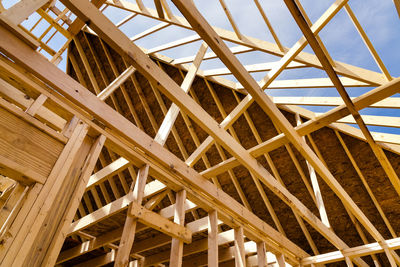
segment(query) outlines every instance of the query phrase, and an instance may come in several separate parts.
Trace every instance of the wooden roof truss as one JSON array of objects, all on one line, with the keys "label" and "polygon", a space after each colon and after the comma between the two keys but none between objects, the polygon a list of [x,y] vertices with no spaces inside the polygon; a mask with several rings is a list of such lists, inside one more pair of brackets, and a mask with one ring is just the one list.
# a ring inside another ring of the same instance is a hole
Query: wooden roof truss
[{"label": "wooden roof truss", "polygon": [[[291,47],[284,47],[259,0],[253,1],[275,43],[244,35],[229,8],[229,1],[218,0],[233,31],[211,26],[191,0],[171,0],[183,16],[174,14],[167,0],[154,0],[154,7],[147,6],[140,0],[60,0],[21,0],[7,9],[0,3],[0,104],[2,133],[8,124],[27,133],[17,140],[34,139],[36,144],[19,146],[5,137],[0,159],[0,173],[5,181],[1,194],[0,262],[2,266],[51,266],[57,264],[96,266],[111,264],[118,266],[196,266],[205,265],[266,266],[272,262],[280,266],[313,266],[342,261],[348,265],[368,266],[370,260],[378,266],[383,263],[400,266],[398,230],[388,217],[362,169],[343,138],[348,135],[367,143],[396,193],[400,198],[400,183],[398,172],[385,151],[400,154],[399,135],[371,131],[367,126],[400,127],[399,117],[359,115],[364,108],[400,108],[400,99],[392,96],[399,92],[400,79],[392,77],[351,8],[347,0],[337,0],[312,24],[299,0],[283,0],[304,35]],[[389,234],[389,239],[363,211],[330,170],[312,134],[324,127],[332,129]],[[340,10],[345,10],[380,70],[376,72],[333,60],[318,34]],[[341,201],[363,245],[351,247],[339,237],[330,222],[321,188],[322,180]],[[272,150],[285,148],[298,173],[307,194],[318,211],[313,210],[288,189],[271,155]],[[267,189],[291,210],[310,249],[301,247],[289,239]],[[138,47],[135,42],[172,26],[192,31],[190,36],[148,49]],[[341,97],[269,97],[264,89],[329,88],[335,88]],[[270,225],[256,215],[242,182],[235,171],[236,167],[244,167],[274,225]],[[271,120],[276,136],[264,141],[248,109],[255,102]],[[275,79],[285,70],[315,68],[325,71],[329,78],[286,80]],[[192,86],[196,78],[200,78],[222,120],[217,120],[205,109]],[[157,21],[156,25],[134,36],[127,36],[119,29],[130,22],[132,26],[136,17],[145,17]],[[280,60],[244,66],[236,56],[256,51],[278,56]],[[234,126],[243,117],[256,143],[253,147],[245,148]],[[201,47],[189,57],[172,58],[161,54],[165,51],[199,42]],[[231,89],[235,100],[229,113],[217,93],[216,85]],[[140,73],[148,82],[161,113],[155,112],[136,73]],[[109,8],[123,10],[129,15],[114,24],[103,13]],[[201,70],[200,63],[217,58],[224,64],[224,68]],[[180,119],[195,147],[192,151],[188,149],[176,121]],[[228,174],[235,196],[225,193],[218,176]],[[326,240],[336,250],[321,254],[315,235]],[[345,89],[349,87],[369,87],[367,92],[352,99]],[[104,221],[115,223],[113,227],[95,236],[90,231],[91,227],[105,227]],[[326,113],[315,113],[300,106],[333,106]],[[168,73],[167,66],[175,67],[182,81],[179,85]],[[214,165],[209,153],[213,146],[221,161]],[[38,19],[27,29],[23,22],[34,13]],[[49,43],[58,36],[66,40],[56,48]],[[263,79],[256,81],[251,74],[257,72],[267,72]],[[282,111],[295,115],[296,125],[291,124]],[[171,137],[177,145],[175,154],[166,143]],[[42,33],[34,30],[44,21],[49,25]],[[69,61],[65,72],[56,66],[63,60]],[[146,239],[140,237],[152,229],[159,231]],[[100,48],[94,45],[91,34],[99,36]],[[200,172],[194,170],[199,161],[206,167]],[[121,56],[121,62],[115,62],[114,50]],[[19,149],[15,157],[7,153],[11,149]],[[65,247],[66,236],[75,246]],[[314,54],[302,51],[308,44]],[[207,135],[204,139],[196,128],[201,128]],[[226,79],[224,75],[233,75],[237,81]],[[139,103],[132,100],[131,94],[137,95]],[[395,0],[393,8],[399,9],[399,2]],[[144,126],[143,115],[150,123]],[[133,91],[126,83],[134,84]],[[225,42],[235,43],[229,48]]]}]

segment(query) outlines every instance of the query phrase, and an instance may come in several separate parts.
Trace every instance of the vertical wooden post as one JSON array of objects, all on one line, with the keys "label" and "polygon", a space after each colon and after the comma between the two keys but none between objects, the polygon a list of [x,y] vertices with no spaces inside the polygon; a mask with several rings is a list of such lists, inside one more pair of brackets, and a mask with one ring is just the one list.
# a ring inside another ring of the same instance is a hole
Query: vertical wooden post
[{"label": "vertical wooden post", "polygon": [[267,265],[267,260],[265,244],[264,242],[260,242],[258,243],[257,244],[257,253],[258,267],[266,267]]},{"label": "vertical wooden post", "polygon": [[[128,208],[128,214],[125,223],[121,239],[117,253],[115,261],[115,267],[126,267],[129,262],[129,257],[134,240],[137,222],[137,219],[131,216],[129,216],[130,212]],[[133,201],[140,204],[142,203],[144,191],[148,175],[149,165],[145,164],[138,172],[133,191]]]},{"label": "vertical wooden post", "polygon": [[[319,211],[321,220],[327,227],[330,227],[329,219],[328,218],[323,200],[321,191],[319,185],[315,170],[314,169],[308,161],[306,161],[306,164],[308,168],[311,182],[312,183],[313,191],[315,196],[317,207]],[[302,121],[300,116],[297,112],[295,115],[297,126],[301,125]],[[304,135],[302,140],[306,141],[306,139]]]},{"label": "vertical wooden post", "polygon": [[345,261],[347,266],[349,267],[353,267],[354,266],[350,258],[349,257],[345,257]]},{"label": "vertical wooden post", "polygon": [[[50,239],[48,248],[43,260],[41,262],[41,257],[38,257],[37,263],[43,266],[54,266],[63,244],[64,240],[74,216],[81,202],[82,197],[85,192],[86,186],[98,160],[100,154],[103,148],[106,138],[104,135],[100,135],[92,144],[82,168],[78,164],[75,168],[81,170],[75,175],[76,184],[71,193],[70,197],[66,197],[68,203],[66,205],[65,211],[57,227],[53,231],[55,232],[54,237]],[[75,171],[72,171],[70,175],[73,176]],[[27,261],[30,262],[33,257]]]},{"label": "vertical wooden post", "polygon": [[[182,263],[183,251],[183,241],[179,240],[180,239],[173,238],[172,240],[170,258],[170,266],[177,267],[181,267]],[[184,205],[186,200],[186,192],[187,191],[183,190],[176,193],[176,200],[175,207],[174,222],[180,225],[184,225],[184,221],[185,213]]]},{"label": "vertical wooden post", "polygon": [[143,259],[139,259],[129,262],[130,263],[126,266],[131,267],[144,267],[144,257]]},{"label": "vertical wooden post", "polygon": [[235,267],[245,267],[246,265],[245,252],[244,243],[244,239],[243,228],[241,227],[237,227],[239,228],[234,229],[234,236],[235,240],[234,245]]},{"label": "vertical wooden post", "polygon": [[218,265],[218,218],[217,211],[213,211],[209,212],[208,217],[208,266],[211,267],[217,267]]},{"label": "vertical wooden post", "polygon": [[279,253],[281,254],[276,254],[276,259],[279,267],[284,267],[286,266],[285,262],[285,258],[283,253]]}]

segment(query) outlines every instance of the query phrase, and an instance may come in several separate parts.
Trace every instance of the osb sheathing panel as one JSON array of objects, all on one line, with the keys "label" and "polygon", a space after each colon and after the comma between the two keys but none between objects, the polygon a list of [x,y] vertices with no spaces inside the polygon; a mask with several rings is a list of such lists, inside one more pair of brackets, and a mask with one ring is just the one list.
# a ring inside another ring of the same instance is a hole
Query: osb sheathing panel
[{"label": "osb sheathing panel", "polygon": [[[385,238],[392,238],[368,195],[351,163],[332,129],[325,127],[311,134],[325,161],[330,171]],[[343,138],[366,178],[397,234],[400,230],[400,205],[399,198],[390,183],[368,145],[364,142],[342,133]],[[351,247],[363,244],[342,203],[324,181],[318,177],[321,190],[331,225],[335,233]],[[304,203],[315,215],[319,216],[318,211],[303,182],[286,148],[283,146],[269,153],[285,185],[289,191]],[[313,253],[291,209],[278,198],[267,188],[263,186],[266,193],[278,217],[287,237],[309,253]],[[240,184],[254,213],[273,227],[275,226],[251,177],[244,167],[240,166],[232,169]],[[97,37],[86,34],[101,64],[101,72],[97,67],[91,52],[81,32],[77,37],[81,42],[100,88],[103,89],[106,85],[103,81],[105,75],[109,82],[116,79],[108,62],[101,44]],[[194,80],[190,95],[194,93],[200,104],[217,122],[221,122],[223,118],[203,79],[198,77]],[[277,135],[277,131],[269,118],[257,104],[253,103],[247,110],[262,140],[267,140]],[[135,77],[139,83],[142,95],[149,107],[158,127],[162,124],[164,116],[149,82],[141,74],[136,72]],[[154,137],[157,129],[154,130],[136,89],[129,78],[124,84],[144,130],[149,136]],[[247,149],[257,145],[256,141],[245,118],[241,116],[233,126],[241,145]],[[238,105],[233,91],[217,84],[211,83],[227,115]],[[189,156],[196,148],[195,144],[180,113],[174,125]],[[332,245],[310,226],[305,223],[320,253],[328,252],[335,249]],[[239,202],[241,201],[228,173],[224,173],[217,177],[222,189]],[[120,90],[116,90],[114,94],[118,106],[117,110],[137,125],[131,115],[125,100]],[[70,49],[70,53],[75,56],[89,90],[94,92],[94,88],[90,84],[90,80],[74,45]],[[180,84],[183,80],[181,72],[176,68],[161,62],[163,68],[173,80]],[[185,157],[179,150],[176,140],[170,134],[165,147],[184,161]],[[121,74],[126,68],[125,63],[117,53],[104,44],[110,53],[113,61]],[[205,154],[212,166],[222,161],[215,145]],[[309,182],[309,176],[306,162],[293,146],[289,145],[292,149]],[[390,152],[385,151],[397,173],[400,173],[400,157]],[[209,135],[191,120],[193,128],[201,142]],[[286,118],[295,126],[294,114],[282,111]],[[199,171],[205,170],[205,164],[201,160],[193,167]],[[271,170],[263,156],[257,159],[270,173]],[[171,102],[161,93],[166,109],[170,108]],[[375,242],[364,230],[369,242]],[[227,151],[223,150],[227,158],[231,157]],[[124,219],[122,215],[119,224],[123,225]],[[105,101],[112,106],[112,99]],[[162,205],[169,205],[169,201],[164,201]],[[71,70],[71,75],[76,78],[75,72]],[[244,95],[238,95],[241,100]],[[370,263],[370,258],[365,259]]]}]

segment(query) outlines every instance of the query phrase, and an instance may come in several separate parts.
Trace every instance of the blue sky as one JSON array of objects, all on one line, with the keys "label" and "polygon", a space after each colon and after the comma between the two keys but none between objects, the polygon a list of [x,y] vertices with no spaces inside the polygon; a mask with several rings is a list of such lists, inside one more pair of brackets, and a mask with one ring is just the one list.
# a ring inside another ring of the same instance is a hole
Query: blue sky
[{"label": "blue sky", "polygon": [[[349,4],[393,77],[400,77],[400,21],[392,0],[350,0]],[[333,59],[368,69],[380,72],[376,64],[344,9],[342,9],[321,32],[320,36],[330,54]],[[258,12],[253,0],[225,0],[227,5],[231,12],[242,34],[273,42],[273,38]],[[282,0],[259,0],[275,31],[284,46],[291,47],[302,35]],[[174,26],[170,26],[160,31],[137,41],[137,45],[150,49],[162,44],[177,40],[194,34],[194,32]],[[194,0],[198,8],[203,15],[212,25],[229,30],[233,30],[218,0]],[[274,96],[339,96],[334,87],[325,89],[267,90],[267,94]],[[121,27],[122,31],[131,37],[161,22],[141,16],[137,16],[128,23]],[[300,0],[312,22],[316,21],[334,1],[330,0]],[[309,68],[303,69],[285,70],[277,79],[294,79],[328,77],[322,70]],[[244,64],[254,64],[275,61],[280,58],[261,52],[252,52],[236,56]],[[200,45],[200,41],[195,43],[160,52],[173,58],[178,58],[193,55]],[[130,13],[109,6],[104,13],[114,22],[120,21]],[[394,116],[399,116],[399,110],[379,109],[370,108],[361,111],[362,114]],[[48,45],[57,51],[66,40],[59,32]],[[204,61],[201,66],[202,69],[220,68],[225,66],[217,59]],[[357,96],[373,88],[347,88],[350,96]],[[400,134],[400,130],[393,128],[371,127],[371,130]],[[22,24],[29,29],[38,18],[36,13]],[[47,22],[41,22],[33,32],[40,35],[48,26]],[[326,112],[330,107],[304,107],[316,112]],[[14,4],[17,0],[3,0],[3,4],[6,8]],[[264,77],[266,73],[253,73],[254,79],[259,80]],[[154,0],[143,0],[146,6],[154,8]],[[180,14],[171,1],[166,0],[175,14]],[[65,69],[65,55],[63,55],[64,60],[59,64],[60,68]],[[223,76],[228,79],[235,80],[234,76]],[[308,45],[304,51],[313,52]],[[63,9],[61,4],[57,3],[58,8]],[[227,46],[236,46],[229,42]],[[53,32],[51,30],[45,39]]]}]

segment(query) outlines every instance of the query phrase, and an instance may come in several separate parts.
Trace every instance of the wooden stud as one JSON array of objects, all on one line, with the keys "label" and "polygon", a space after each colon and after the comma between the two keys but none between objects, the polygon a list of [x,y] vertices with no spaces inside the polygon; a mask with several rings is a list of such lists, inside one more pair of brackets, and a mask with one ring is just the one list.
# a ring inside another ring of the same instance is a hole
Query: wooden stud
[{"label": "wooden stud", "polygon": [[239,228],[234,229],[234,233],[235,239],[234,245],[235,251],[234,249],[235,261],[235,266],[238,267],[246,267],[245,254],[244,239],[243,228],[241,227],[237,227]]},{"label": "wooden stud", "polygon": [[[174,216],[174,223],[183,226],[185,217],[184,203],[186,199],[186,192],[187,191],[183,190],[176,193],[175,213]],[[172,241],[170,255],[170,265],[173,266],[178,267],[182,266],[183,248],[183,242],[177,238],[173,238]]]},{"label": "wooden stud", "polygon": [[[148,210],[141,206],[135,202],[132,202],[130,211],[129,216],[137,217],[139,221],[158,231],[162,232],[172,237],[178,241],[181,242],[190,243],[192,239],[192,234],[190,230],[179,224],[172,222],[164,217],[154,212]],[[171,259],[172,261],[175,256],[179,256],[180,254],[179,250],[171,249],[171,256],[173,256]],[[180,262],[177,257],[175,262]],[[183,243],[182,243],[181,247],[183,247]]]},{"label": "wooden stud", "polygon": [[[311,165],[306,161],[310,177],[311,182],[313,187],[313,191],[315,198],[317,207],[319,211],[322,222],[328,227],[330,227],[329,219],[328,218],[322,196],[317,177],[315,171]],[[297,126],[299,126],[302,122],[300,116],[297,112],[295,116],[296,116]],[[304,136],[304,140],[306,140]]]},{"label": "wooden stud", "polygon": [[268,263],[267,259],[267,255],[265,247],[265,243],[264,242],[260,242],[258,243],[257,244],[257,255],[258,267],[266,267]]},{"label": "wooden stud", "polygon": [[279,267],[284,267],[286,266],[285,261],[285,259],[284,254],[280,253],[282,254],[276,254],[276,259]]},{"label": "wooden stud", "polygon": [[218,267],[218,220],[217,211],[210,211],[208,215],[208,255],[208,266],[213,267]]},{"label": "wooden stud", "polygon": [[[122,231],[122,228],[120,228],[97,238],[97,240],[91,240],[83,244],[69,250],[61,253],[60,263],[69,259],[70,259],[91,251],[108,243],[117,241]],[[165,245],[171,242],[171,237],[161,234],[156,236],[151,240],[145,240],[137,242],[131,251],[131,255],[139,253]],[[186,226],[193,234],[202,232],[208,229],[208,216],[187,224]],[[208,239],[202,239],[201,241],[193,243],[184,247],[184,255],[191,254],[205,250],[208,248]],[[170,257],[170,251],[165,251],[152,257],[146,258],[146,264],[156,264],[162,262],[168,261]],[[112,257],[112,252],[84,263],[91,266],[93,261],[100,262],[104,265],[110,263],[114,260]],[[234,240],[233,235],[233,230],[219,235],[218,244],[225,244]],[[147,229],[147,226],[137,230],[139,231]],[[218,225],[222,225],[222,222],[218,220]]]},{"label": "wooden stud", "polygon": [[[368,243],[368,240],[365,234],[363,229],[360,225],[360,224],[356,219],[354,215],[344,206],[345,210],[347,213],[354,226],[362,241],[366,244]],[[327,166],[326,162],[324,160],[320,151],[316,145],[311,135],[308,135],[308,138],[314,149],[314,150],[323,163]],[[376,266],[380,266],[379,265],[378,260],[376,256],[375,255],[371,255],[372,258]]]},{"label": "wooden stud", "polygon": [[[128,263],[130,261],[129,258],[130,253],[134,240],[137,222],[137,219],[129,215],[132,211],[132,206],[130,206],[128,210],[128,215],[125,222],[124,228],[116,257],[115,262],[115,266],[121,267],[125,267]],[[144,194],[144,190],[148,176],[149,166],[147,164],[139,170],[133,190],[132,197],[132,201],[141,204]]]},{"label": "wooden stud", "polygon": [[163,19],[165,18],[163,10],[163,8],[162,4],[160,0],[154,0],[154,1],[158,15],[159,18]]},{"label": "wooden stud", "polygon": [[24,186],[18,183],[12,191],[12,194],[9,198],[5,204],[6,205],[2,207],[0,215],[1,215],[0,220],[1,225],[0,234],[0,239],[3,239],[5,234],[6,234],[11,223],[17,214],[23,204],[26,195],[29,189],[29,186]]}]

